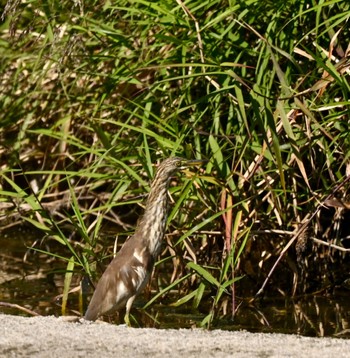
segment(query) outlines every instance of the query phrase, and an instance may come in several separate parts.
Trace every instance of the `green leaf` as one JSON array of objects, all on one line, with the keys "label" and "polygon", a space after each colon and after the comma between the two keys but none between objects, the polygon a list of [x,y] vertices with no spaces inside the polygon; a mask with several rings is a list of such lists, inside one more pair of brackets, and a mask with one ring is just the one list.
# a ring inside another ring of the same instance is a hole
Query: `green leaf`
[{"label": "green leaf", "polygon": [[62,309],[61,307],[62,315],[64,316],[66,312],[67,302],[71,282],[74,268],[75,264],[74,257],[73,255],[69,260],[67,265],[65,277],[64,282],[63,294],[62,299]]},{"label": "green leaf", "polygon": [[188,262],[186,266],[188,268],[193,270],[199,275],[203,278],[209,283],[219,288],[220,286],[220,284],[209,272],[199,265],[193,262]]},{"label": "green leaf", "polygon": [[194,308],[198,308],[202,300],[204,292],[205,292],[205,287],[206,287],[204,283],[202,282],[201,282],[198,288],[195,290],[196,294],[193,301],[193,306]]},{"label": "green leaf", "polygon": [[188,274],[176,280],[171,284],[162,290],[144,305],[143,309],[145,309],[148,307],[155,301],[160,297],[173,288],[177,286],[177,285],[191,276],[191,273]]},{"label": "green leaf", "polygon": [[175,302],[172,303],[168,306],[174,307],[178,307],[182,305],[187,302],[193,298],[197,295],[199,287],[197,289],[182,297]]}]

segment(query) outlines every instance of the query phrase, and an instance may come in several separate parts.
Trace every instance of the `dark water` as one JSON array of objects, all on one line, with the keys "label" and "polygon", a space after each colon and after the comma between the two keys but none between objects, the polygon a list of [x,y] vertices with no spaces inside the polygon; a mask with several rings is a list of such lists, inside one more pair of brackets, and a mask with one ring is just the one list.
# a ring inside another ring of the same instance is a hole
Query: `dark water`
[{"label": "dark water", "polygon": [[[295,334],[310,336],[336,336],[350,339],[350,291],[342,291],[332,296],[312,295],[299,298],[268,298],[252,304],[241,304],[234,319],[227,317],[213,320],[211,328],[233,330],[244,329],[253,332],[275,332]],[[32,233],[16,231],[16,234],[0,234],[0,302],[15,304],[22,306],[42,315],[61,315],[61,299],[57,296],[63,291],[63,285],[65,265],[62,260],[51,258],[46,254],[28,249],[35,239]],[[202,321],[210,311],[210,307],[202,307],[199,311],[183,306],[175,308],[165,304],[155,304],[146,310],[141,309],[145,301],[141,296],[134,306],[132,312],[137,322],[134,326],[166,328],[182,328],[199,327]],[[70,294],[67,314],[79,314],[79,293]],[[0,305],[0,313],[28,315],[17,308],[4,307]],[[72,286],[78,286],[79,282],[73,282]]]}]

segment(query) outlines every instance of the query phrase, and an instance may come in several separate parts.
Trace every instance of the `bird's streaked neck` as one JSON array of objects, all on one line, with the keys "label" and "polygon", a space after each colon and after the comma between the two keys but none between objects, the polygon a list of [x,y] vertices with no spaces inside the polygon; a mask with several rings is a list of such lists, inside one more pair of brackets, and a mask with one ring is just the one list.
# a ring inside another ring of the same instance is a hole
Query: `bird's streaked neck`
[{"label": "bird's streaked neck", "polygon": [[146,237],[146,241],[149,248],[150,252],[154,253],[154,259],[159,253],[162,240],[164,236],[167,218],[168,195],[167,193],[169,185],[170,177],[158,172],[152,184],[150,194],[147,200],[145,211],[141,220],[138,230],[142,232],[142,235]]}]

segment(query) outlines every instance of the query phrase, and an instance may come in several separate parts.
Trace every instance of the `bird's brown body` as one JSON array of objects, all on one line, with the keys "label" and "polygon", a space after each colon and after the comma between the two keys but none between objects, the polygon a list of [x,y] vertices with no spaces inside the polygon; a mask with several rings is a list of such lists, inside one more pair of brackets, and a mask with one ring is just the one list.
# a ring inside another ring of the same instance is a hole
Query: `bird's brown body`
[{"label": "bird's brown body", "polygon": [[137,227],[133,236],[127,240],[105,271],[99,281],[84,317],[87,320],[95,321],[101,315],[108,314],[126,307],[126,322],[129,323],[128,316],[133,302],[136,296],[140,293],[147,283],[151,274],[155,260],[159,254],[161,245],[165,231],[167,216],[168,197],[167,192],[171,176],[177,171],[185,168],[189,166],[202,163],[204,161],[187,161],[181,158],[175,157],[164,160],[158,168],[155,178],[152,183],[144,214],[138,223]]}]

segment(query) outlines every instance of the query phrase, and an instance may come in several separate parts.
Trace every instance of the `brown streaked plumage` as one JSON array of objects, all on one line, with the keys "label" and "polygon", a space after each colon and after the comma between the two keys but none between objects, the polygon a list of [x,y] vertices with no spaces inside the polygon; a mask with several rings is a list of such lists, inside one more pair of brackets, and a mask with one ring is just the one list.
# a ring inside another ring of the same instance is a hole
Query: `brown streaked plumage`
[{"label": "brown streaked plumage", "polygon": [[101,315],[108,314],[126,307],[125,323],[129,324],[129,313],[135,297],[140,293],[147,283],[151,274],[155,260],[159,254],[162,241],[164,236],[168,209],[168,196],[167,192],[171,176],[176,172],[191,166],[203,163],[207,161],[197,160],[190,161],[177,157],[165,159],[159,166],[156,175],[152,183],[150,193],[146,204],[145,211],[136,228],[134,235],[126,241],[120,250],[104,272],[97,285],[87,310],[83,319],[94,321]]}]

